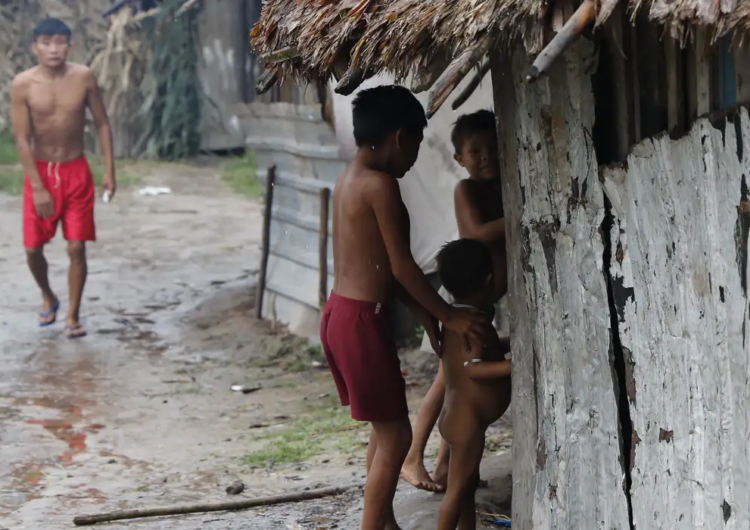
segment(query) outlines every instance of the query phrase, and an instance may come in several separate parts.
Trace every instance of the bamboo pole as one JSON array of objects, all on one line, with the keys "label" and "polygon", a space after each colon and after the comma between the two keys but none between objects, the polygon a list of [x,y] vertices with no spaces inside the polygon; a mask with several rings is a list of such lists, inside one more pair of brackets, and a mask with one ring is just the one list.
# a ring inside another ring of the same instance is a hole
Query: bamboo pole
[{"label": "bamboo pole", "polygon": [[263,297],[265,289],[267,268],[270,246],[270,229],[272,217],[272,208],[276,174],[276,165],[271,165],[268,169],[267,174],[262,237],[261,260],[258,280],[256,290],[256,296],[255,315],[258,319],[262,318]]},{"label": "bamboo pole", "polygon": [[100,523],[141,518],[157,517],[226,511],[232,511],[243,510],[257,507],[299,502],[339,495],[356,486],[348,486],[346,487],[334,487],[300,492],[289,494],[236,501],[156,508],[137,509],[112,512],[103,514],[76,516],[73,521],[76,526],[88,526]]},{"label": "bamboo pole", "polygon": [[328,294],[328,258],[329,216],[330,188],[324,188],[320,190],[320,213],[319,236],[319,295],[318,293],[319,306],[321,309],[326,305]]},{"label": "bamboo pole", "polygon": [[466,102],[480,84],[482,80],[489,71],[490,69],[490,62],[488,58],[479,68],[479,69],[466,86],[454,100],[451,106],[452,110],[456,110]]},{"label": "bamboo pole", "polygon": [[534,82],[542,76],[576,39],[587,26],[594,20],[596,13],[596,9],[593,0],[584,0],[575,12],[562,28],[542,51],[532,65],[526,78],[527,83]]}]

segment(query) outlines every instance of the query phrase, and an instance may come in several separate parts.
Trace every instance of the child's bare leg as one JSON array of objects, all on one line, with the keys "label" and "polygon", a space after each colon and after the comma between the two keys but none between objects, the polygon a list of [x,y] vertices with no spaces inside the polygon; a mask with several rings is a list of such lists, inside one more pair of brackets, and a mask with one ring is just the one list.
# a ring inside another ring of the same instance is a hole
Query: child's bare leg
[{"label": "child's bare leg", "polygon": [[[443,405],[445,390],[442,363],[440,361],[438,371],[434,381],[420,406],[415,424],[412,443],[401,471],[401,476],[414,487],[429,491],[444,491],[446,482],[438,483],[431,478],[424,465],[424,453],[429,437],[440,414]],[[447,478],[447,466],[444,474]],[[440,460],[440,453],[438,453],[438,463]]]},{"label": "child's bare leg", "polygon": [[436,460],[435,470],[432,475],[432,480],[444,490],[447,486],[450,457],[450,445],[442,438]]},{"label": "child's bare leg", "polygon": [[[365,487],[364,508],[361,530],[398,530],[393,513],[393,501],[402,464],[411,443],[411,427],[407,417],[402,420],[382,422],[372,422],[373,431],[370,443],[375,445]],[[368,457],[370,452],[368,447]]]},{"label": "child's bare leg", "polygon": [[457,530],[476,530],[476,518],[475,495],[479,480],[478,474],[472,479],[473,485],[470,491],[465,497],[461,512]]},{"label": "child's bare leg", "polygon": [[[469,497],[473,498],[476,487],[478,473],[484,447],[484,431],[477,432],[476,428],[465,431],[467,435],[474,429],[473,437],[451,444],[451,453],[449,469],[448,485],[445,497],[440,509],[437,530],[455,530],[465,511]],[[459,530],[474,530],[474,526],[462,526]],[[467,524],[473,523],[466,515]],[[470,506],[473,512],[473,500]]]}]

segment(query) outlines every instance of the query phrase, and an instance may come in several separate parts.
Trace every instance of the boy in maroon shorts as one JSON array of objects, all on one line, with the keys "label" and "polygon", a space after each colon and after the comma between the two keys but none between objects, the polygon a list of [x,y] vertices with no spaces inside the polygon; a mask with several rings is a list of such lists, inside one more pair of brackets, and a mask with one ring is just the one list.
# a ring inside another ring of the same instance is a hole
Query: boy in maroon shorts
[{"label": "boy in maroon shorts", "polygon": [[69,306],[64,334],[70,338],[80,338],[87,333],[79,321],[80,304],[87,273],[85,242],[95,240],[94,209],[95,191],[93,178],[83,153],[84,143],[85,111],[90,110],[95,122],[106,164],[106,172],[103,183],[108,196],[112,197],[116,189],[111,131],[102,97],[94,73],[85,66],[67,62],[71,38],[71,29],[60,19],[48,18],[39,23],[34,32],[33,50],[39,61],[38,65],[21,73],[14,79],[11,96],[11,111],[16,142],[25,173],[23,220],[23,233],[28,265],[42,293],[43,302],[38,324],[43,327],[55,323],[61,303],[49,286],[47,264],[42,248],[55,236],[57,224],[61,222],[70,258],[69,283]]},{"label": "boy in maroon shorts", "polygon": [[450,307],[431,286],[415,262],[410,250],[408,213],[401,198],[398,182],[416,161],[426,122],[423,107],[407,89],[395,86],[382,86],[360,92],[353,104],[354,135],[358,150],[355,159],[337,179],[333,200],[334,287],[321,321],[321,341],[343,405],[350,405],[353,419],[372,423],[372,429],[367,457],[367,475],[362,530],[398,530],[392,504],[401,467],[412,440],[404,384],[388,312],[394,298],[399,298],[421,319],[437,347],[437,320],[459,335],[476,340],[489,336],[491,327],[477,310]]}]

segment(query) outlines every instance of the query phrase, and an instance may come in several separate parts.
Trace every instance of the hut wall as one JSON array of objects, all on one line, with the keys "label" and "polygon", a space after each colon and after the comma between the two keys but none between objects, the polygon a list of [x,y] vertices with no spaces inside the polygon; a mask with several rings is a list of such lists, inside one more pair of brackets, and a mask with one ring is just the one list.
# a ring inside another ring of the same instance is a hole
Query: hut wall
[{"label": "hut wall", "polygon": [[499,121],[505,212],[508,223],[510,328],[514,363],[512,420],[514,429],[513,526],[523,529],[629,529],[619,422],[617,379],[611,363],[612,342],[607,284],[603,271],[604,239],[601,231],[604,221],[604,198],[598,178],[598,165],[593,143],[594,103],[591,82],[596,60],[592,44],[580,41],[558,62],[547,77],[530,86],[522,80],[531,62],[521,51],[510,58],[493,56],[492,78]]},{"label": "hut wall", "polygon": [[[258,166],[258,178],[265,184],[269,165],[275,164],[277,168],[272,212],[270,246],[265,296],[262,310],[263,318],[287,324],[292,332],[303,336],[316,337],[319,329],[319,254],[320,190],[324,188],[332,189],[336,178],[345,167],[339,155],[339,147],[332,129],[323,119],[320,105],[296,105],[285,103],[261,103],[257,102],[246,106],[237,113],[240,125],[244,131],[247,148],[255,152]],[[328,259],[328,290],[333,286],[333,256],[329,230]]]},{"label": "hut wall", "polygon": [[612,204],[610,273],[615,290],[619,340],[628,363],[627,383],[633,442],[632,483],[633,522],[637,528],[665,529],[684,528],[704,529],[747,528],[750,517],[750,463],[748,407],[750,400],[750,346],[745,339],[748,320],[747,277],[747,248],[750,219],[747,178],[750,166],[746,150],[750,142],[750,118],[745,109],[713,124],[706,119],[697,120],[687,135],[677,141],[664,136],[642,142],[632,150],[625,168],[603,168],[604,189]]}]

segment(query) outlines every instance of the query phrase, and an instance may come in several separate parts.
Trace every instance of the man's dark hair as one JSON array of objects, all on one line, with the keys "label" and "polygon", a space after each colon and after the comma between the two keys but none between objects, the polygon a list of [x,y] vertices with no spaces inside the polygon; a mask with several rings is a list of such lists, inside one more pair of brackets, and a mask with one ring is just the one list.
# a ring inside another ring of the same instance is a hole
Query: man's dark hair
[{"label": "man's dark hair", "polygon": [[451,136],[451,140],[456,154],[461,154],[463,149],[464,143],[468,137],[480,132],[496,131],[496,121],[494,112],[487,110],[480,110],[473,113],[460,116],[454,124]]},{"label": "man's dark hair", "polygon": [[472,239],[460,239],[448,243],[443,246],[437,256],[438,275],[443,286],[454,298],[463,298],[476,294],[484,285],[486,279],[493,271],[493,265],[491,253],[487,245],[481,241]]},{"label": "man's dark hair", "polygon": [[61,20],[57,18],[46,18],[39,22],[33,32],[33,37],[35,41],[41,36],[45,36],[49,37],[54,36],[63,36],[70,40],[72,32],[69,26]]},{"label": "man's dark hair", "polygon": [[385,140],[388,135],[402,128],[411,134],[418,135],[428,125],[423,107],[412,93],[404,87],[393,85],[376,87],[364,90],[357,95],[352,104],[353,114],[353,133],[357,147],[368,146],[378,146]]}]

